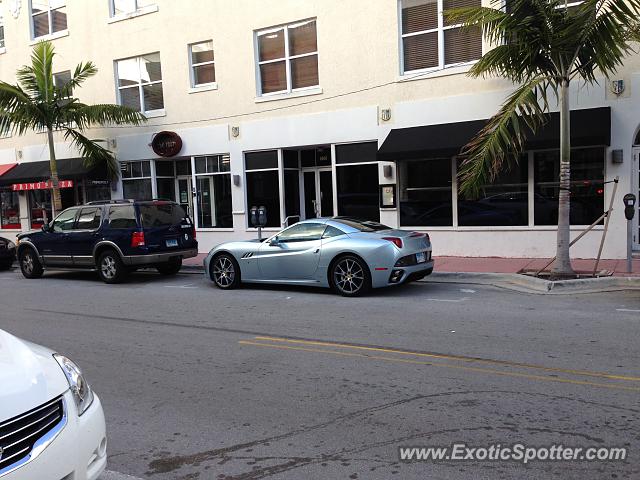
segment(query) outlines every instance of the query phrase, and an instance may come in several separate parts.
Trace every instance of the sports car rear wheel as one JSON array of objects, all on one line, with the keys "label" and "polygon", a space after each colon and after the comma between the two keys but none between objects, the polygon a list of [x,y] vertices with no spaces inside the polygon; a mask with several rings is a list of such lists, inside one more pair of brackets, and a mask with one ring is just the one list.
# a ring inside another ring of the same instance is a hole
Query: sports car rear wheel
[{"label": "sports car rear wheel", "polygon": [[368,267],[361,259],[355,256],[350,255],[339,258],[333,265],[331,271],[331,285],[336,292],[344,296],[353,297],[362,295],[369,291],[371,287],[371,278]]},{"label": "sports car rear wheel", "polygon": [[232,289],[237,288],[240,284],[240,270],[237,262],[230,254],[220,254],[214,258],[211,268],[211,277],[218,288],[225,289]]}]

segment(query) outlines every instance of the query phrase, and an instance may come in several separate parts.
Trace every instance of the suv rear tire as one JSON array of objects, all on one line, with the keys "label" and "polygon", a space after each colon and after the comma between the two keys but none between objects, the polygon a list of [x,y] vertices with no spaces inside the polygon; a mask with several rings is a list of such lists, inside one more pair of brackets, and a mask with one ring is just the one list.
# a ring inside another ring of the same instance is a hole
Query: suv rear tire
[{"label": "suv rear tire", "polygon": [[29,279],[33,279],[40,278],[43,273],[43,268],[41,263],[35,251],[31,248],[27,247],[20,252],[19,257],[19,262],[22,273],[25,278]]},{"label": "suv rear tire", "polygon": [[125,278],[128,272],[118,253],[114,250],[106,250],[100,254],[96,266],[99,276],[105,283],[114,284],[122,282]]},{"label": "suv rear tire", "polygon": [[158,272],[164,275],[173,275],[177,274],[180,270],[182,266],[182,259],[183,258],[180,257],[171,259],[167,262],[161,265],[155,266]]}]

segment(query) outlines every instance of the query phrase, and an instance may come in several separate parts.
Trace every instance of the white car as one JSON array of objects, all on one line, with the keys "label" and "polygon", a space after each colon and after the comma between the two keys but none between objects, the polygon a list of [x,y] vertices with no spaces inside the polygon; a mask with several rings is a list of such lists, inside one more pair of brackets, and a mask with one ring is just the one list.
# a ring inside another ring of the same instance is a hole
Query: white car
[{"label": "white car", "polygon": [[20,339],[0,329],[0,479],[8,480],[96,480],[106,467],[106,433],[104,415],[99,398],[93,393],[78,367],[69,359],[46,348]]}]

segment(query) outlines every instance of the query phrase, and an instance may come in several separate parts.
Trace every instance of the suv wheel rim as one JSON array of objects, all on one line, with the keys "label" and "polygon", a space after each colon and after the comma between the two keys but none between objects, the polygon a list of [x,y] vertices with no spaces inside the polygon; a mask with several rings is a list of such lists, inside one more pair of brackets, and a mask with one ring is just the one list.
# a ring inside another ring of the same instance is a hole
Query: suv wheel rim
[{"label": "suv wheel rim", "polygon": [[351,294],[358,292],[362,287],[364,283],[364,271],[357,261],[350,259],[343,259],[334,267],[334,283],[343,292]]},{"label": "suv wheel rim", "polygon": [[233,283],[235,276],[235,270],[233,264],[229,258],[222,256],[224,257],[220,257],[215,261],[213,269],[214,281],[219,285],[223,287],[227,287]]},{"label": "suv wheel rim", "polygon": [[32,274],[34,267],[34,262],[33,257],[31,253],[27,253],[23,256],[22,263],[24,271],[28,274]]},{"label": "suv wheel rim", "polygon": [[104,277],[110,279],[114,278],[116,274],[116,263],[114,258],[110,256],[105,256],[102,261],[101,266],[101,271]]}]

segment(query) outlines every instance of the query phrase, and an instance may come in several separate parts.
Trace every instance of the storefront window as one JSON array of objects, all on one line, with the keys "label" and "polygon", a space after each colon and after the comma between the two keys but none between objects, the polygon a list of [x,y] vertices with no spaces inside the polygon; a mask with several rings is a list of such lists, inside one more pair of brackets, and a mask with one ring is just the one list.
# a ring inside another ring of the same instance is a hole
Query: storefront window
[{"label": "storefront window", "polygon": [[[605,149],[601,147],[592,148],[572,149],[571,154],[571,180],[570,221],[572,225],[589,225],[597,219],[604,211],[604,171]],[[535,152],[534,157],[534,216],[536,225],[557,225],[558,219],[559,169],[559,151]]]},{"label": "storefront window", "polygon": [[516,164],[512,165],[510,169],[501,172],[493,182],[481,187],[478,198],[471,200],[467,200],[462,197],[458,199],[458,225],[463,226],[521,226],[528,225],[528,167],[527,156],[525,156]]},{"label": "storefront window", "polygon": [[20,217],[19,196],[18,192],[14,192],[10,189],[0,189],[0,228],[5,229],[21,229]]},{"label": "storefront window", "polygon": [[378,191],[378,163],[373,164],[366,164],[343,166],[336,167],[337,181],[338,214],[342,216],[348,216],[366,220],[380,221],[380,217]]},{"label": "storefront window", "polygon": [[30,190],[28,193],[28,199],[30,211],[30,220],[32,229],[40,229],[45,223],[49,223],[52,219],[51,191],[47,190]]},{"label": "storefront window", "polygon": [[296,150],[283,150],[284,181],[285,197],[285,215],[289,218],[288,225],[291,225],[300,219],[300,196],[299,173],[299,152]]},{"label": "storefront window", "polygon": [[[265,206],[267,211],[267,227],[280,227],[280,198],[278,172],[278,156],[276,150],[262,152],[246,153],[245,158],[246,184],[247,208],[249,209],[253,206]],[[247,215],[248,223],[251,216]]]},{"label": "storefront window", "polygon": [[401,226],[453,226],[452,203],[452,175],[450,158],[439,158],[437,159],[403,161],[398,163],[397,173],[399,178],[400,220]]},{"label": "storefront window", "polygon": [[149,161],[137,161],[135,162],[123,162],[122,168],[123,197],[126,199],[145,200],[153,199],[151,180],[151,170]]},{"label": "storefront window", "polygon": [[111,183],[107,180],[88,180],[86,184],[86,190],[85,188],[87,202],[98,201],[105,201],[111,199]]},{"label": "storefront window", "polygon": [[230,162],[229,155],[214,155],[210,156],[195,157],[196,181],[196,187],[198,207],[198,228],[233,228],[232,212]]}]

